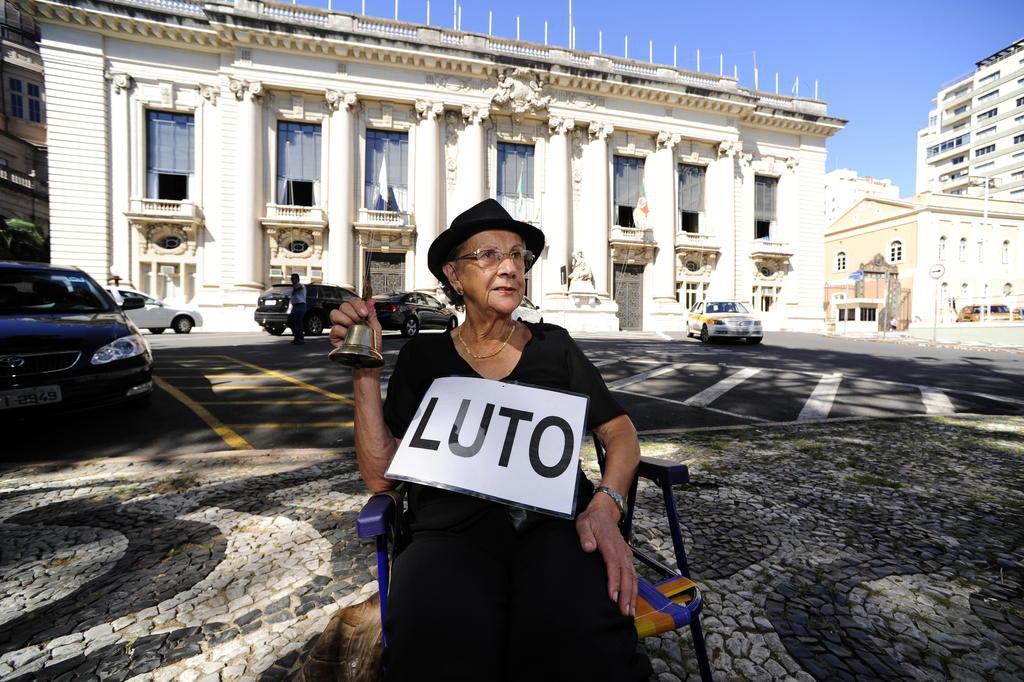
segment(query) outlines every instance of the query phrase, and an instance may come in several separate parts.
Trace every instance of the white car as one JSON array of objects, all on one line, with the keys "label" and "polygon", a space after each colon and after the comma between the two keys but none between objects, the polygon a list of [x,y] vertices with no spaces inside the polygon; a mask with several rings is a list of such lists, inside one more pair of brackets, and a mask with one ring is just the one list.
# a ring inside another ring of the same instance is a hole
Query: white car
[{"label": "white car", "polygon": [[126,313],[135,325],[156,334],[163,333],[168,327],[180,334],[187,334],[195,327],[203,326],[203,319],[200,313],[195,308],[170,304],[150,295],[125,287],[105,287],[117,304],[121,305],[126,297],[132,297],[141,298],[145,304],[142,308],[131,310]]},{"label": "white car", "polygon": [[703,301],[695,303],[689,310],[687,322],[687,336],[698,335],[702,343],[709,343],[719,338],[741,338],[750,344],[760,344],[763,339],[763,324],[742,302],[725,300],[726,301]]},{"label": "white car", "polygon": [[531,302],[528,298],[524,296],[520,304],[512,313],[511,317],[515,320],[522,320],[531,323],[542,323],[543,319],[542,315],[538,307]]}]

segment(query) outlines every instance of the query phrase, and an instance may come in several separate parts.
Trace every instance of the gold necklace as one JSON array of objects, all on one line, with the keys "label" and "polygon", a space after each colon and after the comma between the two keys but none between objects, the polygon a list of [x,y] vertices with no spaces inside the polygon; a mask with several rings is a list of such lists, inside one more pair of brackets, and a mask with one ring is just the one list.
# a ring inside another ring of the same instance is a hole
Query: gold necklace
[{"label": "gold necklace", "polygon": [[482,355],[478,355],[471,350],[464,340],[461,333],[462,325],[459,326],[457,332],[457,336],[468,354],[475,359],[485,359],[493,357],[500,353],[508,343],[512,335],[516,328],[516,322],[512,321],[509,333],[499,348],[490,354]]}]

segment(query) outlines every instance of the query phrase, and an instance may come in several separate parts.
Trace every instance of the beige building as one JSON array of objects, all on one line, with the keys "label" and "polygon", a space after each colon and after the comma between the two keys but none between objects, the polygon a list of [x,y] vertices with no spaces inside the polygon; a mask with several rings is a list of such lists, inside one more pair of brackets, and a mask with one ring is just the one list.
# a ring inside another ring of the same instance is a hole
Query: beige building
[{"label": "beige building", "polygon": [[45,102],[43,67],[38,48],[39,29],[33,17],[8,0],[0,0],[0,217],[28,219],[48,231],[48,216]]},{"label": "beige building", "polygon": [[845,168],[838,168],[825,174],[824,188],[825,210],[825,225],[829,226],[839,217],[844,214],[861,199],[868,196],[896,199],[900,198],[900,188],[888,179],[882,179],[859,175],[857,171]]},{"label": "beige building", "polygon": [[[836,220],[825,233],[825,306],[828,323],[859,330],[887,328],[891,320],[902,330],[913,324],[931,324],[938,317],[938,323],[954,322],[958,310],[969,304],[1007,304],[1018,307],[1024,302],[1024,206],[1021,202],[923,193],[905,200],[865,198]],[[850,281],[850,274],[864,272],[861,281]],[[929,273],[934,267],[937,278]]]}]

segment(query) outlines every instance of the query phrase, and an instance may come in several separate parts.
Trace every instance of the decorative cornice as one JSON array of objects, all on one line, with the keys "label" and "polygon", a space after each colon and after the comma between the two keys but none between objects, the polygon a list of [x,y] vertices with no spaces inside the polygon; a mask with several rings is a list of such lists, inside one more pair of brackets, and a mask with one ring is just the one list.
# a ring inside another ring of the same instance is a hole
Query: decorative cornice
[{"label": "decorative cornice", "polygon": [[327,89],[325,93],[325,99],[328,109],[332,111],[346,111],[357,103],[358,99],[356,93],[336,91],[338,90]]},{"label": "decorative cornice", "polygon": [[742,142],[735,140],[725,140],[720,142],[718,148],[718,158],[730,157],[734,157],[742,151]]},{"label": "decorative cornice", "polygon": [[431,102],[424,100],[417,100],[414,106],[417,116],[422,120],[433,120],[444,112],[444,105],[439,102]]},{"label": "decorative cornice", "polygon": [[478,125],[488,118],[490,112],[489,108],[485,106],[463,105],[462,110],[462,117],[468,125]]},{"label": "decorative cornice", "polygon": [[673,133],[665,131],[662,131],[657,134],[656,141],[656,148],[659,150],[670,150],[681,141],[682,137],[680,133]]},{"label": "decorative cornice", "polygon": [[228,87],[238,101],[242,101],[247,91],[252,100],[258,99],[264,94],[263,83],[256,81],[252,82],[234,78],[230,78]]},{"label": "decorative cornice", "polygon": [[220,95],[220,90],[219,86],[211,85],[201,85],[198,90],[201,97],[213,105],[215,106]]},{"label": "decorative cornice", "polygon": [[120,94],[129,92],[134,88],[135,82],[133,78],[128,73],[112,73],[109,77],[114,89],[115,94]]},{"label": "decorative cornice", "polygon": [[598,122],[591,122],[588,129],[589,136],[591,140],[605,141],[614,131],[614,127],[610,123]]},{"label": "decorative cornice", "polygon": [[575,127],[575,121],[571,118],[556,116],[550,116],[548,120],[548,126],[552,135],[566,134]]}]

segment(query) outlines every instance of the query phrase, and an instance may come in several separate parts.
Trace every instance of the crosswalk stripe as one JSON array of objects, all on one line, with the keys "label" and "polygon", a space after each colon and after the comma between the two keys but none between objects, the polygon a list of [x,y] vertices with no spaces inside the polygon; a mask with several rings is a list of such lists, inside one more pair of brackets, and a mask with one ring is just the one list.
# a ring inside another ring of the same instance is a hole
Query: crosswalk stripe
[{"label": "crosswalk stripe", "polygon": [[687,363],[675,363],[670,365],[656,368],[628,377],[614,381],[608,384],[609,390],[617,390],[644,380],[672,372],[686,366]]},{"label": "crosswalk stripe", "polygon": [[804,405],[796,421],[802,421],[827,418],[837,394],[842,378],[842,373],[834,373],[822,377],[817,384],[811,395]]},{"label": "crosswalk stripe", "polygon": [[950,414],[956,411],[949,397],[942,391],[929,387],[923,386],[919,386],[922,398],[927,414]]},{"label": "crosswalk stripe", "polygon": [[761,371],[761,368],[743,368],[730,376],[696,394],[683,402],[684,405],[695,407],[706,407],[730,390]]},{"label": "crosswalk stripe", "polygon": [[[626,389],[618,389],[617,392],[642,398],[651,399],[678,405],[687,406],[685,402],[678,400],[661,396],[643,393]],[[746,415],[710,407],[702,406],[702,409],[744,420],[748,420],[758,422],[766,422],[767,420],[762,418],[750,415]]]}]

